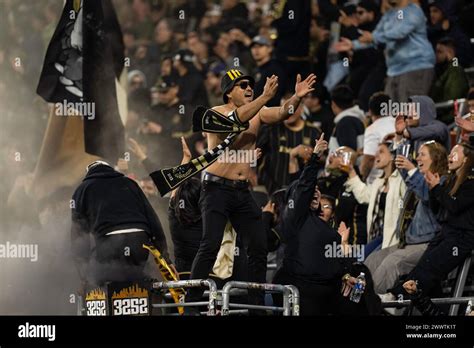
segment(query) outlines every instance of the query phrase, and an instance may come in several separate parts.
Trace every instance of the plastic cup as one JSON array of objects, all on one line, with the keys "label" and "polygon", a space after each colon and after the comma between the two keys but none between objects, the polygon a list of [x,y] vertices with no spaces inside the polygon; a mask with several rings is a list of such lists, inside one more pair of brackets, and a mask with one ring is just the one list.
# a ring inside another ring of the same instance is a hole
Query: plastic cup
[{"label": "plastic cup", "polygon": [[401,149],[400,154],[405,157],[409,159],[410,159],[411,155],[410,151],[411,147],[411,144],[403,144],[401,147]]},{"label": "plastic cup", "polygon": [[343,152],[341,158],[342,156],[342,161],[341,168],[344,172],[349,173],[350,169],[352,153],[350,152]]}]

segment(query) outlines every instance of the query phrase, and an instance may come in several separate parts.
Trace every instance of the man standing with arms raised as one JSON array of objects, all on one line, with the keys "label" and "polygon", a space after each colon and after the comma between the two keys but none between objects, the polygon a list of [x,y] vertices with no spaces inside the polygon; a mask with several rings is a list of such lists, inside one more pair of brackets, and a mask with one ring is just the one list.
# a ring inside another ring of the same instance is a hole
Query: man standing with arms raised
[{"label": "man standing with arms raised", "polygon": [[[224,159],[216,161],[206,169],[204,176],[201,197],[201,207],[203,219],[203,234],[199,250],[194,260],[191,272],[191,279],[206,279],[214,264],[222,241],[225,226],[229,220],[237,233],[244,233],[248,247],[249,281],[265,283],[267,250],[266,243],[266,237],[261,219],[261,211],[253,200],[249,189],[250,163],[230,163]],[[234,114],[242,124],[249,122],[248,129],[239,134],[229,148],[241,151],[254,151],[259,128],[262,123],[270,124],[282,121],[289,117],[297,108],[302,98],[312,91],[317,76],[310,74],[303,82],[298,74],[294,94],[282,107],[267,107],[263,106],[276,94],[278,83],[278,77],[274,75],[268,78],[261,96],[253,100],[254,79],[238,70],[232,68],[222,78],[221,87],[225,104],[212,109],[224,115]],[[228,134],[207,133],[208,148],[212,149],[223,141]],[[202,290],[194,288],[188,292],[187,302],[198,301],[202,295]],[[263,296],[253,293],[250,297],[251,304],[263,304]],[[196,311],[187,306],[187,313]]]}]

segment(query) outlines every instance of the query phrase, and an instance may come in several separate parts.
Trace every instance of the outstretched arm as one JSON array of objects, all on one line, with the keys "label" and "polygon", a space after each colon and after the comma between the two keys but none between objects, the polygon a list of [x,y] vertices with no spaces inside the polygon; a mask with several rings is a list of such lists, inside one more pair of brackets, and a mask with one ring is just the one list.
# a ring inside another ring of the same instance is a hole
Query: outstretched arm
[{"label": "outstretched arm", "polygon": [[[242,123],[245,123],[254,117],[262,108],[266,103],[274,97],[277,91],[278,87],[278,76],[273,75],[267,79],[262,95],[261,95],[250,103],[243,105],[237,108],[236,111],[238,118]],[[218,111],[220,111],[218,106],[217,108],[212,108]]]},{"label": "outstretched arm", "polygon": [[316,81],[316,75],[310,74],[306,79],[302,81],[301,75],[298,73],[295,88],[295,93],[290,99],[285,102],[285,104],[279,107],[273,107],[265,108],[260,111],[260,118],[263,123],[271,124],[280,122],[286,119],[294,113],[298,107],[300,103],[302,98],[306,96],[309,93],[314,90],[313,86]]},{"label": "outstretched arm", "polygon": [[310,160],[304,169],[297,183],[294,191],[288,202],[285,210],[286,214],[286,223],[292,224],[297,230],[304,221],[309,211],[311,202],[314,196],[317,183],[317,176],[320,165],[320,158],[323,153],[328,147],[328,143],[324,139],[324,132],[317,141],[313,151],[313,154]]}]

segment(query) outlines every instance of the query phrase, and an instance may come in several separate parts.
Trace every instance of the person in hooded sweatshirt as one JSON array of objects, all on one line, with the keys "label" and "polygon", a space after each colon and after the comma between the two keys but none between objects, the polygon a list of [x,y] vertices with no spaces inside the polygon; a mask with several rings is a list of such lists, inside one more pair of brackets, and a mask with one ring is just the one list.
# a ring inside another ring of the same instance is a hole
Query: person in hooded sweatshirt
[{"label": "person in hooded sweatshirt", "polygon": [[445,149],[450,149],[450,140],[448,127],[442,122],[437,119],[436,108],[434,102],[429,96],[416,96],[409,97],[409,103],[406,111],[399,114],[396,118],[395,124],[396,138],[396,144],[399,146],[403,144],[410,144],[410,151],[411,153],[410,160],[416,158],[420,146],[426,141],[433,140],[443,145]]},{"label": "person in hooded sweatshirt", "polygon": [[364,135],[365,127],[363,123],[365,118],[364,113],[354,102],[355,97],[349,86],[345,85],[340,85],[333,89],[331,93],[331,108],[335,116],[334,121],[335,126],[329,142],[329,149],[331,154],[338,148],[342,146],[346,146],[358,152],[362,150],[364,143]]},{"label": "person in hooded sweatshirt", "polygon": [[[321,194],[317,188],[317,177],[318,171],[323,165],[319,158],[328,146],[323,133],[316,144],[311,158],[298,180],[288,188],[286,199],[287,203],[283,213],[280,230],[286,243],[282,267],[278,270],[273,280],[274,284],[293,284],[300,290],[300,299],[301,315],[324,315],[336,311],[341,284],[341,279],[348,269],[350,259],[338,254],[336,249],[342,248],[344,252],[349,239],[349,229],[342,222],[337,232],[319,216],[321,212],[320,201]],[[275,303],[280,302],[274,296]]]},{"label": "person in hooded sweatshirt", "polygon": [[[71,236],[73,257],[78,268],[81,279],[85,283],[99,286],[107,282],[137,281],[145,278],[144,268],[148,258],[148,251],[141,246],[144,244],[153,245],[157,248],[173,270],[177,274],[174,267],[169,259],[166,238],[158,217],[138,184],[133,180],[114,170],[108,163],[101,161],[96,161],[87,166],[87,174],[72,196],[71,204],[72,214]],[[93,245],[91,236],[95,240]]]}]

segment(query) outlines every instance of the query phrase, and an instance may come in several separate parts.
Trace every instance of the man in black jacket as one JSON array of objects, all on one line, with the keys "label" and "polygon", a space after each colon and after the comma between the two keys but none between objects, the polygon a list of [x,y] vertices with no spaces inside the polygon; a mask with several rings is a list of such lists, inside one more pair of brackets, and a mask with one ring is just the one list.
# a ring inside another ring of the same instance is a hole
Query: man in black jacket
[{"label": "man in black jacket", "polygon": [[294,81],[297,75],[307,76],[310,72],[309,41],[310,35],[311,13],[311,0],[288,0],[279,4],[274,12],[274,20],[271,25],[277,29],[278,34],[275,43],[275,53],[276,59],[282,62],[287,73],[287,81]]},{"label": "man in black jacket", "polygon": [[[86,176],[74,193],[70,203],[72,211],[72,219],[71,234],[73,255],[82,280],[90,284],[101,285],[108,281],[133,281],[143,279],[144,275],[143,269],[148,258],[148,252],[141,245],[153,243],[170,265],[168,254],[166,239],[160,222],[155,212],[137,183],[116,171],[108,163],[101,161],[95,161],[88,166]],[[91,243],[91,234],[94,238],[94,247]]]},{"label": "man in black jacket", "polygon": [[344,250],[347,245],[350,230],[342,223],[337,232],[320,218],[320,209],[319,205],[320,193],[316,186],[318,170],[322,168],[320,157],[328,146],[322,134],[315,147],[311,159],[303,171],[298,181],[289,188],[287,205],[283,214],[282,227],[282,233],[286,241],[285,253],[282,266],[273,279],[273,283],[284,284],[293,284],[299,288],[301,300],[301,315],[321,315],[328,314],[336,310],[341,284],[341,278],[344,273],[346,260],[336,249]]},{"label": "man in black jacket", "polygon": [[254,36],[250,45],[250,49],[257,66],[255,73],[255,81],[254,94],[256,98],[263,93],[263,89],[267,78],[269,78],[273,75],[279,76],[279,86],[275,95],[266,105],[267,107],[280,106],[281,100],[283,98],[286,86],[287,86],[286,73],[280,62],[272,58],[273,47],[271,42],[266,36]]}]

